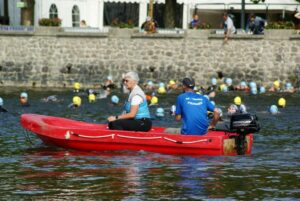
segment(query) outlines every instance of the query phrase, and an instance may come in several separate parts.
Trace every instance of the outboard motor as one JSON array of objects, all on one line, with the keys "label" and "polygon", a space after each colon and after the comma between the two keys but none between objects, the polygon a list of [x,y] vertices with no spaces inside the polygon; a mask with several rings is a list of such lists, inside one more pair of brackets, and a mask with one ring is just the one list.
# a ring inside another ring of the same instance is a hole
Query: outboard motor
[{"label": "outboard motor", "polygon": [[252,115],[248,113],[244,113],[246,114],[234,114],[231,116],[230,123],[230,131],[235,132],[238,134],[235,138],[236,145],[237,151],[238,154],[241,155],[245,154],[246,148],[246,143],[245,138],[247,134],[258,132],[260,130],[260,126],[256,115]]}]

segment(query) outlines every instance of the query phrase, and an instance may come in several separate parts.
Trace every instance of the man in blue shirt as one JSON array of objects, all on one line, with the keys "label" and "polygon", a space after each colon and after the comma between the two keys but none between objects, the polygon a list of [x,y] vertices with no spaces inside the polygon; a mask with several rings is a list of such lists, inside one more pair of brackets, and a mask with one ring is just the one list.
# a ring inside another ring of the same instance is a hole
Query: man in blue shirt
[{"label": "man in blue shirt", "polygon": [[[194,93],[193,89],[195,85],[194,80],[189,78],[184,78],[182,82],[183,86],[184,93],[177,97],[176,106],[176,120],[182,120],[183,126],[182,124],[181,134],[192,135],[202,135],[206,134],[208,129],[213,129],[217,123],[220,115],[219,110],[215,109],[214,105],[205,97],[201,95]],[[214,117],[209,127],[207,112],[209,111],[214,112]]]},{"label": "man in blue shirt", "polygon": [[246,30],[248,31],[246,32],[251,31],[254,35],[263,34],[264,31],[265,21],[264,19],[260,17],[255,15],[256,14],[251,14],[247,24]]}]

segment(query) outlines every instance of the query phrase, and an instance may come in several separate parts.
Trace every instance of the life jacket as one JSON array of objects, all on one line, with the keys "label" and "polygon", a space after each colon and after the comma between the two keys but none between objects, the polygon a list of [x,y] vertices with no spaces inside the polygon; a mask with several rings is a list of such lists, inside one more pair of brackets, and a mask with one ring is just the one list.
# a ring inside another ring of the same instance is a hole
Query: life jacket
[{"label": "life jacket", "polygon": [[129,97],[128,101],[125,102],[124,109],[127,112],[125,113],[129,113],[131,108],[131,101],[134,96],[137,95],[141,97],[142,97],[143,101],[139,106],[138,110],[136,114],[135,119],[150,118],[150,114],[147,101],[144,93],[139,86],[136,86],[131,92],[129,96]]}]

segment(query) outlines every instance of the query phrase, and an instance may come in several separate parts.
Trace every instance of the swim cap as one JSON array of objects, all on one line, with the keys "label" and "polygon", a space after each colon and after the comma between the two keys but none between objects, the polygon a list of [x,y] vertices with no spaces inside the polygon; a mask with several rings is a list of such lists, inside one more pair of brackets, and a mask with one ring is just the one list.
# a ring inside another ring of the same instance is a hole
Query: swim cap
[{"label": "swim cap", "polygon": [[114,95],[111,97],[111,102],[115,104],[118,104],[119,103],[119,99],[118,96]]},{"label": "swim cap", "polygon": [[94,90],[93,89],[89,89],[88,92],[88,94],[90,94],[94,93]]},{"label": "swim cap", "polygon": [[74,105],[79,107],[81,104],[81,98],[78,96],[74,96],[73,99],[73,103]]},{"label": "swim cap", "polygon": [[158,102],[158,98],[155,96],[154,95],[151,99],[150,104],[153,105],[157,104]]},{"label": "swim cap", "polygon": [[257,93],[257,88],[256,87],[252,87],[250,91],[250,92],[252,95],[256,95]]},{"label": "swim cap", "polygon": [[280,81],[278,80],[274,81],[273,84],[274,88],[278,89],[280,86]]},{"label": "swim cap", "polygon": [[151,80],[147,82],[147,85],[152,86],[153,86],[153,82]]},{"label": "swim cap", "polygon": [[107,75],[107,80],[111,80],[112,82],[112,76],[110,74],[108,77]]},{"label": "swim cap", "polygon": [[0,106],[3,106],[3,100],[0,96]]},{"label": "swim cap", "polygon": [[249,84],[250,88],[257,88],[257,86],[255,82],[251,81]]},{"label": "swim cap", "polygon": [[231,104],[228,109],[228,114],[232,115],[233,114],[237,112],[238,111],[238,107],[236,106],[237,105]]},{"label": "swim cap", "polygon": [[169,83],[169,85],[173,85],[177,83],[173,80],[170,80]]},{"label": "swim cap", "polygon": [[280,98],[278,101],[278,106],[281,107],[285,107],[286,105],[286,100],[284,98]]},{"label": "swim cap", "polygon": [[156,116],[161,117],[165,116],[164,115],[164,109],[162,108],[157,108],[156,111]]},{"label": "swim cap", "polygon": [[159,87],[157,92],[160,94],[162,94],[166,93],[166,89],[163,87]]},{"label": "swim cap", "polygon": [[240,100],[242,99],[238,96],[234,98],[234,104],[239,105],[241,105],[242,100]]},{"label": "swim cap", "polygon": [[289,82],[287,83],[286,84],[286,89],[291,89],[292,88],[292,84]]},{"label": "swim cap", "polygon": [[247,85],[245,81],[241,81],[240,84],[240,86],[244,87],[248,86]]},{"label": "swim cap", "polygon": [[75,90],[79,90],[81,86],[79,82],[75,82],[73,86],[73,87]]},{"label": "swim cap", "polygon": [[262,94],[266,92],[266,91],[265,87],[261,86],[259,91],[261,95]]},{"label": "swim cap", "polygon": [[233,85],[232,84],[232,79],[230,78],[226,78],[225,83],[229,86]]},{"label": "swim cap", "polygon": [[220,90],[223,92],[228,92],[228,88],[225,84],[221,84],[220,86]]},{"label": "swim cap", "polygon": [[95,102],[96,98],[95,94],[91,93],[90,95],[89,93],[88,99],[90,103],[93,102]]},{"label": "swim cap", "polygon": [[27,98],[28,98],[28,94],[26,92],[22,92],[20,95],[20,97]]},{"label": "swim cap", "polygon": [[148,95],[146,95],[146,99],[147,101],[151,101],[152,96]]},{"label": "swim cap", "polygon": [[159,83],[159,88],[164,88],[165,86],[166,85],[162,82]]},{"label": "swim cap", "polygon": [[277,114],[278,112],[278,107],[275,105],[271,105],[270,109],[269,110],[271,114]]},{"label": "swim cap", "polygon": [[213,85],[217,85],[217,79],[216,78],[212,78],[211,81],[212,86]]}]

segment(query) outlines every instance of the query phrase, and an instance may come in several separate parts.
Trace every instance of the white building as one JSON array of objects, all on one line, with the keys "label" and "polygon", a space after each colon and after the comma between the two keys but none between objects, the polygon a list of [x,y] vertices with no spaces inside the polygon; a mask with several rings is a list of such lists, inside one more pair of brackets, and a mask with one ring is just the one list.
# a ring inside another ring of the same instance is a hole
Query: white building
[{"label": "white building", "polygon": [[[10,25],[15,26],[20,25],[21,21],[21,12],[20,8],[17,8],[17,2],[21,1],[19,0],[9,0],[8,3],[9,1],[8,9]],[[0,17],[3,16],[4,16],[4,0],[0,0]]]},{"label": "white building", "polygon": [[[118,14],[118,18],[119,17],[126,13],[135,19],[135,26],[140,26],[146,19],[149,0],[35,0],[35,17],[34,25],[38,26],[39,19],[44,18],[53,18],[57,17],[62,19],[62,27],[78,27],[81,20],[85,20],[90,27],[96,27],[101,29],[105,26],[109,26],[106,19],[110,18],[110,23],[113,17],[114,19],[113,13]],[[200,18],[212,24],[215,24],[221,20],[221,13],[228,11],[235,13],[239,16],[241,7],[241,0],[177,0],[177,4],[181,14],[182,15],[180,20],[181,28],[186,29],[195,11],[200,14]],[[265,0],[265,3],[253,4],[250,0],[246,0],[246,14],[252,12],[266,14],[270,15],[274,14],[284,16],[295,11],[296,9],[300,10],[300,4],[294,0]],[[19,0],[9,0],[9,13],[11,25],[16,25],[20,24],[20,9],[15,6]],[[164,4],[166,0],[153,0],[157,8]],[[0,16],[3,15],[3,0],[0,0]],[[119,14],[116,10],[109,6],[115,6],[114,8],[124,8],[123,10],[119,9]]]}]

